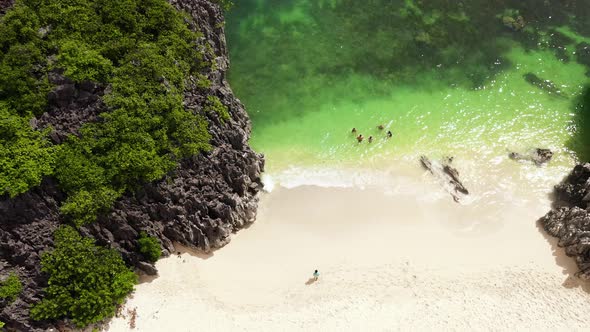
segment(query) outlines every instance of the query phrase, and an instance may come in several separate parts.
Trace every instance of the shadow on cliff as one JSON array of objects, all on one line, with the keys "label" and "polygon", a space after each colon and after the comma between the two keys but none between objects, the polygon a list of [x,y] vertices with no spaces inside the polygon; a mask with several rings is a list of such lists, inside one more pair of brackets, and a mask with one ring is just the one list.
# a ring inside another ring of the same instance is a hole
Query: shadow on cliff
[{"label": "shadow on cliff", "polygon": [[568,148],[576,153],[579,161],[582,162],[590,161],[590,83],[585,86],[582,94],[574,102],[573,107],[573,111],[575,115],[574,123],[575,129],[575,133],[566,145]]},{"label": "shadow on cliff", "polygon": [[580,288],[585,292],[590,294],[590,282],[579,278],[575,275],[579,270],[573,257],[568,257],[565,252],[564,248],[558,246],[558,239],[549,235],[543,228],[539,219],[536,224],[539,231],[548,243],[550,244],[553,256],[557,265],[562,268],[562,274],[567,277],[562,281],[562,286],[569,289]]}]

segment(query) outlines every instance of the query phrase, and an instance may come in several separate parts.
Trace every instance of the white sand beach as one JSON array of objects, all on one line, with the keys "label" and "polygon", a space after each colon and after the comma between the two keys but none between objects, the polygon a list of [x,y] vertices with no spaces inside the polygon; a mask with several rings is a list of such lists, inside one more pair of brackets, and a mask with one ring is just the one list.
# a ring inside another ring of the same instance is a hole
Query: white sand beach
[{"label": "white sand beach", "polygon": [[[590,328],[590,295],[587,287],[573,276],[575,265],[537,226],[536,220],[548,211],[550,184],[542,183],[545,193],[524,186],[531,180],[517,174],[531,174],[522,165],[510,166],[512,186],[506,186],[494,176],[466,183],[472,192],[473,200],[464,204],[454,203],[435,181],[419,170],[396,179],[390,176],[382,181],[386,186],[333,186],[293,185],[288,188],[277,185],[272,192],[262,196],[257,222],[233,236],[231,243],[208,256],[178,247],[182,254],[158,261],[159,277],[146,280],[138,286],[120,316],[111,322],[108,331],[362,331],[421,330],[584,330]],[[136,309],[135,329],[131,329],[128,310]],[[558,172],[543,181],[556,183],[562,174]],[[322,274],[317,282],[310,279],[315,268]],[[476,179],[476,174],[465,174],[466,179]],[[403,183],[393,191],[390,183]]]}]

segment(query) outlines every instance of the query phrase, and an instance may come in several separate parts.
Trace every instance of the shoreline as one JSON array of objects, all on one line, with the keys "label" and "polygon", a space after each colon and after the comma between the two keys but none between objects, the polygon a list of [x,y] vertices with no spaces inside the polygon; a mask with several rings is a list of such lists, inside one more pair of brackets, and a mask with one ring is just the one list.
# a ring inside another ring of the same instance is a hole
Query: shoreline
[{"label": "shoreline", "polygon": [[[158,261],[159,277],[139,285],[124,310],[137,308],[136,331],[156,331],[163,326],[179,331],[290,330],[344,330],[369,329],[380,330],[409,328],[490,329],[526,328],[585,328],[590,322],[584,312],[590,302],[587,286],[570,274],[576,265],[535,222],[550,209],[548,193],[532,191],[526,196],[519,196],[519,191],[489,192],[466,204],[458,205],[435,182],[419,177],[407,180],[415,190],[383,191],[384,187],[326,187],[299,185],[288,188],[278,186],[261,197],[258,218],[254,224],[234,235],[227,246],[208,255],[198,254],[185,248],[180,258],[175,255]],[[127,331],[129,321],[122,317],[113,319],[107,331]],[[320,269],[320,279],[313,283],[310,278],[314,268]],[[424,201],[416,198],[429,192],[432,196]]]}]

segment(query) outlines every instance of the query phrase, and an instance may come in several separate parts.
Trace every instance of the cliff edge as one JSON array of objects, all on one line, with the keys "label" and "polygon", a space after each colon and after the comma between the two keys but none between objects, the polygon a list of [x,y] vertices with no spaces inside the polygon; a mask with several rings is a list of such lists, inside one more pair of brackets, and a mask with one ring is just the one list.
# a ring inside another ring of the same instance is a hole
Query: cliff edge
[{"label": "cliff edge", "polygon": [[[254,221],[258,202],[257,193],[262,189],[261,176],[264,166],[263,156],[253,151],[248,145],[250,133],[250,121],[243,105],[233,94],[226,78],[229,62],[224,32],[224,16],[218,5],[206,0],[169,0],[173,6],[189,14],[195,22],[190,28],[199,30],[203,36],[199,42],[205,57],[214,65],[204,74],[211,85],[203,88],[192,76],[185,90],[183,100],[184,108],[207,118],[211,149],[192,157],[181,160],[176,168],[162,179],[137,186],[136,190],[127,190],[108,213],[99,214],[97,221],[80,227],[81,234],[96,239],[96,243],[119,251],[126,263],[148,274],[157,274],[154,266],[139,252],[137,239],[142,231],[159,240],[163,255],[174,253],[174,242],[208,251],[223,246],[229,241],[229,235]],[[53,248],[53,234],[60,224],[67,223],[59,209],[67,197],[53,177],[45,177],[41,184],[11,199],[8,195],[0,196],[0,279],[16,273],[23,285],[23,290],[14,302],[0,299],[0,318],[9,330],[28,331],[40,331],[55,326],[53,322],[33,322],[29,317],[29,308],[40,300],[42,288],[47,286],[47,277],[40,269],[41,254]],[[50,137],[54,144],[60,144],[68,134],[76,134],[83,123],[96,121],[99,114],[107,110],[101,99],[110,86],[88,82],[77,83],[54,71],[49,78],[54,87],[48,96],[49,104],[47,111],[31,120],[31,126],[36,129],[51,128]],[[216,96],[227,109],[230,118],[225,118],[217,112],[205,111],[209,96]],[[0,1],[0,15],[5,12],[13,1]]]}]

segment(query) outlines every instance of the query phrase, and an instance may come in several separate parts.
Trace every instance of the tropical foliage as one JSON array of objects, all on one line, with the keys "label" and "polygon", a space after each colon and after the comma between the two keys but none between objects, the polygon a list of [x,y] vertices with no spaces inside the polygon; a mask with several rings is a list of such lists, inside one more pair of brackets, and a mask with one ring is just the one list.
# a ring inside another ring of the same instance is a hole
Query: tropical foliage
[{"label": "tropical foliage", "polygon": [[[13,8],[0,21],[0,174],[0,194],[18,195],[39,184],[44,176],[54,175],[68,197],[61,210],[76,226],[92,222],[100,212],[107,210],[123,192],[134,188],[138,183],[160,179],[177,165],[178,160],[209,149],[209,135],[204,117],[184,108],[182,104],[186,78],[190,75],[205,79],[200,72],[213,65],[204,60],[197,42],[202,35],[188,28],[195,25],[188,16],[177,11],[164,0],[113,0],[97,1],[75,0],[17,0]],[[103,100],[110,111],[100,114],[100,121],[85,124],[80,130],[80,135],[72,136],[57,148],[47,140],[48,131],[36,131],[29,124],[29,119],[47,110],[47,95],[52,88],[47,78],[52,71],[61,72],[74,82],[90,81],[111,85]],[[224,110],[215,103],[216,109]]]},{"label": "tropical foliage", "polygon": [[148,260],[152,262],[156,262],[160,258],[161,254],[161,249],[160,244],[156,238],[148,235],[144,232],[142,232],[138,241],[139,246],[139,250]]},{"label": "tropical foliage", "polygon": [[114,250],[101,247],[94,244],[93,240],[83,237],[73,228],[69,226],[63,226],[55,232],[55,250],[42,255],[42,271],[49,275],[48,286],[45,290],[45,297],[31,309],[31,317],[36,320],[70,318],[77,326],[81,327],[97,322],[114,314],[117,305],[121,304],[126,296],[132,289],[137,280],[137,276],[125,265],[119,253]]},{"label": "tropical foliage", "polygon": [[22,291],[23,286],[20,280],[16,274],[11,274],[7,279],[0,283],[0,299],[8,300],[8,302],[13,302],[18,296]]}]

